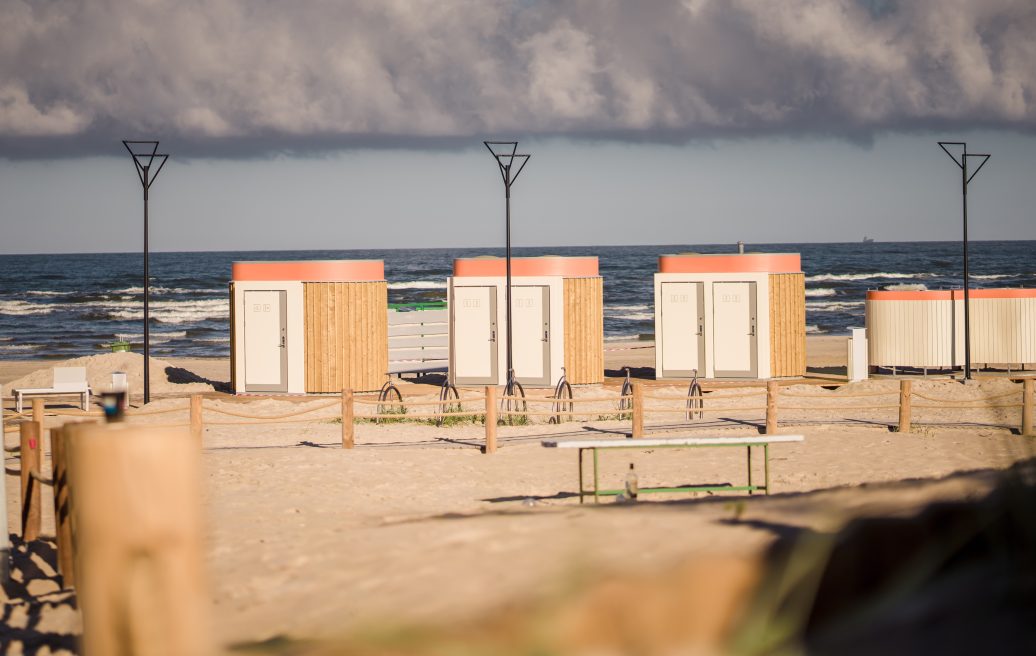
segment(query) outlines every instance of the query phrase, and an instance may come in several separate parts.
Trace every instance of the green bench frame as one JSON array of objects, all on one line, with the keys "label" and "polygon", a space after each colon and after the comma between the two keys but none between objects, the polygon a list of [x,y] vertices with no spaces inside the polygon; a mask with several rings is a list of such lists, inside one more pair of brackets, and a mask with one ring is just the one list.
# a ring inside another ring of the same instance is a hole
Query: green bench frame
[{"label": "green bench frame", "polygon": [[[778,436],[739,438],[687,438],[565,441],[543,440],[542,447],[578,449],[579,496],[581,505],[585,496],[592,494],[596,504],[602,496],[614,496],[623,493],[625,489],[599,489],[599,451],[618,449],[636,449],[641,450],[665,448],[678,449],[712,447],[745,447],[747,454],[747,484],[742,486],[720,485],[639,488],[639,494],[696,492],[711,491],[748,492],[762,491],[768,495],[770,491],[769,458],[769,444],[776,443],[803,442],[805,437],[799,435],[782,435]],[[752,484],[752,447],[763,446],[764,478],[763,485]],[[584,485],[584,451],[591,451],[593,458],[593,489],[586,489]]]}]

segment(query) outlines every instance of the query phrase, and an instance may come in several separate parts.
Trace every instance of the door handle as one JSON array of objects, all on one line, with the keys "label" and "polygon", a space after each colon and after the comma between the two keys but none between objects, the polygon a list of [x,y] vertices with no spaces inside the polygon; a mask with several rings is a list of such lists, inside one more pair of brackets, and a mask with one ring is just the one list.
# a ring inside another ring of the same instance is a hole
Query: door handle
[{"label": "door handle", "polygon": [[284,331],[282,330],[280,339],[280,343],[279,348],[284,348],[286,344],[286,339]]},{"label": "door handle", "polygon": [[756,324],[755,319],[752,319],[751,323],[751,327],[750,331],[749,336],[756,336]]},{"label": "door handle", "polygon": [[540,341],[547,342],[549,341],[549,335],[548,331],[544,331],[544,336],[542,340]]},{"label": "door handle", "polygon": [[496,340],[496,332],[495,330],[491,330],[491,336],[489,340],[491,342],[495,342]]},{"label": "door handle", "polygon": [[698,325],[698,329],[696,335],[697,336],[703,336],[704,332],[704,324],[703,320],[699,319]]}]

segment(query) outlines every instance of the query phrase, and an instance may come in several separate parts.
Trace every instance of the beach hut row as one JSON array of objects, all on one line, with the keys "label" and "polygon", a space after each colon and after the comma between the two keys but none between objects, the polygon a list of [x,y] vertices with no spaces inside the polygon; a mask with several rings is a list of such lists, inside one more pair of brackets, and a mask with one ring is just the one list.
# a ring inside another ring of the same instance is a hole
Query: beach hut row
[{"label": "beach hut row", "polygon": [[[388,374],[444,368],[454,385],[501,385],[507,382],[507,293],[505,260],[496,256],[456,259],[447,282],[447,310],[396,312],[389,309],[383,260],[234,262],[231,283],[231,378],[235,393],[336,393],[346,388],[358,391],[379,390]],[[655,279],[657,377],[768,378],[805,375],[804,279],[798,254],[687,255],[661,256]],[[598,384],[604,379],[603,282],[596,257],[512,257],[510,341],[515,379],[525,387],[552,387],[564,376],[570,384]],[[390,360],[390,350],[401,359]]]}]

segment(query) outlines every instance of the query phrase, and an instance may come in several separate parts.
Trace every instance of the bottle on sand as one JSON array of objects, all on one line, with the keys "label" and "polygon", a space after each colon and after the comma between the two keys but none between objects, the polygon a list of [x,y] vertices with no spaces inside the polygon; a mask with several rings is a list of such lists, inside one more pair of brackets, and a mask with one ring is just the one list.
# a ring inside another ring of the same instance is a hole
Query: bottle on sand
[{"label": "bottle on sand", "polygon": [[628,472],[625,481],[625,496],[631,501],[637,501],[639,490],[639,484],[637,475],[633,463],[630,463]]}]

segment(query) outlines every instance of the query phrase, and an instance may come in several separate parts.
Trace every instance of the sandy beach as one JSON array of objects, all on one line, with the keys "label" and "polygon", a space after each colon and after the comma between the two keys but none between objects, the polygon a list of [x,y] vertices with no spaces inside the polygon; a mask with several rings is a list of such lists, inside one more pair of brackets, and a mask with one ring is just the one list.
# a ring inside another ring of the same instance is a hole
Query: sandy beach
[{"label": "sandy beach", "polygon": [[[755,564],[780,537],[805,531],[830,532],[860,516],[908,517],[934,502],[976,499],[991,491],[1001,472],[1033,457],[1033,442],[1011,432],[1017,410],[939,410],[908,434],[889,432],[896,411],[873,410],[846,417],[847,393],[896,394],[896,380],[873,380],[826,391],[814,384],[789,386],[789,394],[820,390],[831,397],[811,401],[810,413],[788,412],[782,432],[805,435],[805,442],[771,446],[771,497],[704,493],[655,495],[634,505],[578,503],[575,452],[541,447],[540,440],[625,436],[630,422],[608,418],[603,406],[590,420],[500,428],[500,450],[492,455],[480,453],[484,427],[470,423],[444,427],[414,423],[356,423],[356,449],[343,451],[334,407],[314,414],[324,419],[299,424],[207,425],[203,438],[204,511],[208,528],[206,555],[214,633],[219,645],[254,644],[272,640],[345,639],[380,627],[463,626],[621,577],[663,577],[689,564],[730,560]],[[10,654],[48,644],[52,652],[72,647],[79,624],[68,593],[59,591],[48,549],[21,547],[16,563],[34,565],[16,572],[5,601],[3,643]],[[627,451],[602,456],[602,486],[621,487],[627,463],[634,462],[642,485],[741,484],[745,475],[743,450],[706,449],[685,451]],[[242,401],[216,392],[230,378],[226,359],[170,360],[180,382],[158,381],[153,409],[181,407],[186,394],[206,392],[212,407],[244,407]],[[649,416],[651,436],[758,436],[761,413],[749,409],[696,423]],[[606,343],[606,368],[615,375],[604,386],[577,390],[577,395],[617,394],[622,366],[636,370],[653,365],[651,344]],[[827,377],[845,364],[844,337],[809,338],[809,369]],[[325,399],[247,399],[248,411],[267,416],[326,403]],[[1002,380],[952,386],[961,400],[1010,393],[1017,384]],[[8,453],[6,482],[11,530],[18,534],[18,458]],[[0,380],[6,388],[50,362],[0,362]],[[436,393],[431,385],[400,384],[406,398]],[[945,381],[917,382],[924,393],[951,393]],[[656,383],[658,393],[678,398],[686,386]],[[54,535],[53,511],[44,500],[44,535]],[[183,420],[183,413],[141,417],[138,422]],[[697,590],[695,600],[717,594],[715,590]],[[14,446],[17,434],[9,433],[4,444]],[[48,416],[47,427],[65,419]]]}]

